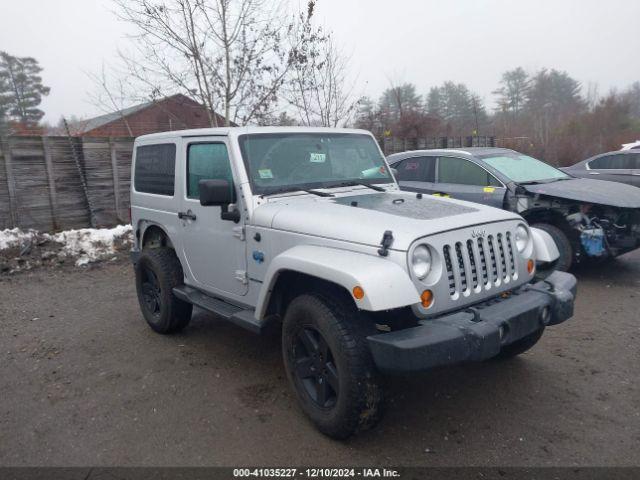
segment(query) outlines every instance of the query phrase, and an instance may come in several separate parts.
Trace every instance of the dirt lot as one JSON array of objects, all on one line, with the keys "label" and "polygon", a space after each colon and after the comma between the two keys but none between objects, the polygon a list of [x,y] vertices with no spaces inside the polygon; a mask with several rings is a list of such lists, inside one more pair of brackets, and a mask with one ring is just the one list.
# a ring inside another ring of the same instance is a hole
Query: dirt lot
[{"label": "dirt lot", "polygon": [[277,332],[262,339],[199,311],[183,334],[167,337],[153,334],[138,312],[130,267],[124,260],[87,268],[48,268],[0,278],[0,465],[383,465],[640,465],[640,388],[637,381],[640,364],[640,254],[632,254],[605,266],[577,271],[580,282],[576,316],[569,322],[549,330],[536,349],[518,359],[445,369],[409,378],[390,378],[386,417],[377,429],[341,444],[317,433],[299,411],[284,376]]}]

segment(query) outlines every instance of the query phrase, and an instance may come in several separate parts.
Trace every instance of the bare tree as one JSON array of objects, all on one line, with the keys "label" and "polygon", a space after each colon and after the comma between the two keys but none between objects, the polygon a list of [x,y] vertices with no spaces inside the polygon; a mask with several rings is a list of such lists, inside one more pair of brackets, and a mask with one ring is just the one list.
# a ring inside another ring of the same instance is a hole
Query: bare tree
[{"label": "bare tree", "polygon": [[300,14],[289,31],[291,47],[291,64],[284,90],[284,97],[298,115],[302,125],[318,125],[332,127],[343,125],[350,121],[356,111],[359,100],[354,94],[355,82],[350,81],[347,68],[348,59],[337,47],[330,34],[325,34],[320,27],[316,27],[311,23],[315,2],[309,2],[307,12]]},{"label": "bare tree", "polygon": [[[129,136],[133,137],[134,135],[126,115],[124,113],[124,109],[128,106],[127,102],[131,101],[131,96],[128,92],[126,87],[127,83],[123,78],[110,78],[106,71],[104,63],[99,74],[87,73],[90,79],[96,85],[96,90],[90,94],[90,102],[105,113],[117,112],[126,127]],[[75,123],[69,122],[72,126]]]},{"label": "bare tree", "polygon": [[133,25],[137,31],[132,37],[133,51],[120,53],[125,70],[153,99],[178,91],[195,99],[207,107],[211,126],[218,126],[218,118],[214,111],[224,112],[227,125],[234,123],[246,124],[269,112],[277,100],[277,93],[284,80],[290,62],[289,53],[281,48],[281,38],[287,26],[283,23],[282,9],[265,0],[115,0],[119,17]]}]

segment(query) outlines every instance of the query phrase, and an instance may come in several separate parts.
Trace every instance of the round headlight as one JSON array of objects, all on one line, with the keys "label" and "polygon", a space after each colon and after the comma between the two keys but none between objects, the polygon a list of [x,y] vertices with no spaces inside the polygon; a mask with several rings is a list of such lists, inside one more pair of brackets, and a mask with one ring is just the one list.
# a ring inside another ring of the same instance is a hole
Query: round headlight
[{"label": "round headlight", "polygon": [[519,225],[516,229],[515,235],[515,239],[516,247],[519,253],[523,253],[527,246],[529,242],[529,232],[527,228],[523,225]]},{"label": "round headlight", "polygon": [[432,257],[429,248],[425,245],[418,245],[413,251],[411,260],[412,268],[414,274],[417,278],[421,280],[425,278],[429,273],[431,269],[432,263]]}]

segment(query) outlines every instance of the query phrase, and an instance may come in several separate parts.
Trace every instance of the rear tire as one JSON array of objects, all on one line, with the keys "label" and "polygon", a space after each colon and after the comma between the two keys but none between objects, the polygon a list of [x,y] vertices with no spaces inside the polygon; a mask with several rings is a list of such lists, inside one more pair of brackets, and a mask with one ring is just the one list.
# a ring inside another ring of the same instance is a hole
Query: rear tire
[{"label": "rear tire", "polygon": [[184,280],[183,271],[179,260],[172,249],[164,247],[144,250],[135,266],[136,285],[139,303],[144,317],[151,328],[158,333],[167,334],[178,332],[187,326],[191,319],[192,305],[181,300],[174,296],[173,288],[183,284]]},{"label": "rear tire", "polygon": [[554,271],[568,271],[571,267],[573,263],[574,250],[568,237],[562,230],[554,225],[546,223],[539,223],[531,225],[531,226],[547,232],[553,239],[558,249],[560,255],[557,261],[554,263],[552,268],[546,269],[540,269],[538,276],[545,279],[548,276]]},{"label": "rear tire", "polygon": [[533,347],[541,338],[546,327],[541,327],[541,328],[524,337],[517,341],[503,347],[500,352],[495,358],[498,359],[509,359],[524,353]]},{"label": "rear tire", "polygon": [[383,389],[366,341],[367,329],[356,308],[349,301],[314,293],[300,295],[291,301],[286,311],[283,323],[282,344],[284,361],[287,375],[296,392],[300,405],[305,413],[322,433],[337,439],[344,439],[360,431],[368,429],[377,423],[381,417],[383,397]]}]

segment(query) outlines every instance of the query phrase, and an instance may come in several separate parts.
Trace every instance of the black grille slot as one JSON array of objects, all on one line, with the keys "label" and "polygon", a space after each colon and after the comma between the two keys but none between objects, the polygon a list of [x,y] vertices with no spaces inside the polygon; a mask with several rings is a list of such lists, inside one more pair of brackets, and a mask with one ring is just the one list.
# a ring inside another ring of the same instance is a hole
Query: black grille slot
[{"label": "black grille slot", "polygon": [[470,238],[466,243],[468,255],[469,255],[471,270],[471,279],[473,288],[476,289],[479,283],[478,278],[478,271],[475,259],[475,255],[473,249],[473,242]]},{"label": "black grille slot", "polygon": [[444,258],[445,262],[445,267],[446,267],[449,284],[449,292],[452,297],[455,293],[456,289],[455,285],[455,281],[452,263],[451,258],[451,249],[449,245],[445,245],[443,251]]},{"label": "black grille slot", "polygon": [[494,245],[494,239],[493,235],[488,235],[488,241],[490,257],[490,267],[492,272],[493,278],[494,282],[498,278],[497,267],[497,262],[496,253]]},{"label": "black grille slot", "polygon": [[487,265],[485,253],[483,239],[478,237],[477,241],[478,249],[479,250],[481,266],[483,283],[486,284],[489,282]]},{"label": "black grille slot", "polygon": [[508,275],[506,260],[505,251],[503,244],[503,235],[499,233],[497,236],[497,240],[502,271],[502,279],[506,279]]},{"label": "black grille slot", "polygon": [[462,291],[466,291],[468,287],[468,283],[466,271],[463,258],[462,250],[462,246],[461,242],[457,242],[455,246],[457,261],[459,266],[461,286]]},{"label": "black grille slot", "polygon": [[507,231],[506,235],[506,239],[508,254],[510,267],[512,274],[515,272],[515,259],[514,257],[512,244],[511,237],[511,233]]}]

